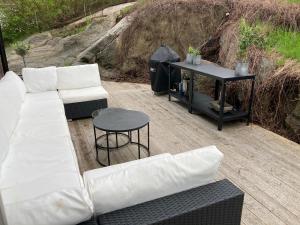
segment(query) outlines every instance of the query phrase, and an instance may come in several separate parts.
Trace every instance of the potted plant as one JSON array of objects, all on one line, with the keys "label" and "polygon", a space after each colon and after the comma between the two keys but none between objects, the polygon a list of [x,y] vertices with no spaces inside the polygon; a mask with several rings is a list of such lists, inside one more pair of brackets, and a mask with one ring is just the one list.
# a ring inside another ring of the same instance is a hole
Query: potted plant
[{"label": "potted plant", "polygon": [[188,52],[186,58],[186,63],[191,64],[193,64],[194,53],[195,49],[191,46],[188,48]]},{"label": "potted plant", "polygon": [[196,65],[200,65],[201,63],[202,58],[201,53],[200,51],[196,49],[194,52],[193,64]]},{"label": "potted plant", "polygon": [[13,47],[17,55],[21,56],[23,60],[24,65],[26,68],[26,64],[25,57],[27,54],[30,48],[30,45],[25,43],[26,42],[17,42],[13,44]]},{"label": "potted plant", "polygon": [[188,53],[186,59],[186,63],[190,64],[199,65],[201,62],[201,58],[202,60],[201,54],[199,50],[194,48],[191,45],[188,50]]}]

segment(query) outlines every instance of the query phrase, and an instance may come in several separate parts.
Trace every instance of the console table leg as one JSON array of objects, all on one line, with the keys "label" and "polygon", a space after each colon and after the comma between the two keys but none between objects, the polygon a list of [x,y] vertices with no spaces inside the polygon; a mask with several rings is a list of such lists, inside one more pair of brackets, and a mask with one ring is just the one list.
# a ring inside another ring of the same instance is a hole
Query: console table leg
[{"label": "console table leg", "polygon": [[219,80],[216,80],[215,83],[215,87],[214,100],[218,100],[219,98],[219,84],[220,84]]},{"label": "console table leg", "polygon": [[224,108],[225,103],[226,87],[226,83],[224,82],[222,82],[222,90],[221,97],[220,108],[219,117],[218,126],[218,130],[221,131],[223,126],[223,122]]},{"label": "console table leg", "polygon": [[189,113],[192,113],[193,95],[194,83],[194,73],[192,72],[191,74],[189,86],[190,86],[189,89],[189,101],[188,105],[189,111],[188,109]]},{"label": "console table leg", "polygon": [[251,92],[249,101],[248,112],[247,124],[248,126],[251,120],[252,109],[254,94],[254,88],[255,90],[254,86],[255,84],[255,79],[253,79],[252,82],[251,88]]}]

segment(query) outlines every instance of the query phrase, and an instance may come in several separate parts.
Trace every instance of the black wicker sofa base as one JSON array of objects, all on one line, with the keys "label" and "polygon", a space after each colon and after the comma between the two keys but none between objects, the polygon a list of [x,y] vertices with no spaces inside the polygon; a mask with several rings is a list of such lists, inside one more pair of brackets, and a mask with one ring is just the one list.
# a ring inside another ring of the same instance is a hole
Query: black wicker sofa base
[{"label": "black wicker sofa base", "polygon": [[80,224],[81,225],[163,225],[240,225],[241,221],[242,210],[244,197],[244,193],[229,181],[225,179],[220,181],[179,193],[123,209],[109,213],[101,215],[94,219]]},{"label": "black wicker sofa base", "polygon": [[71,119],[75,119],[86,118],[91,117],[92,112],[99,109],[106,108],[107,108],[107,99],[98,99],[100,100],[96,100],[83,102],[74,103],[64,104],[66,118],[69,120]]}]

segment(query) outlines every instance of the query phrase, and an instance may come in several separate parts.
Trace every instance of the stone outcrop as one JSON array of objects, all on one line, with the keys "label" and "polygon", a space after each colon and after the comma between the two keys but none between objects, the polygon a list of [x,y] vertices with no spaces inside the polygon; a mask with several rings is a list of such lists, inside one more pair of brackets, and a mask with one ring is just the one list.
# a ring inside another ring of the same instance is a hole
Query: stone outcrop
[{"label": "stone outcrop", "polygon": [[[121,10],[135,3],[127,3],[107,8],[104,10],[75,22],[63,28],[33,35],[24,41],[30,43],[30,49],[28,55],[26,55],[27,67],[42,67],[54,65],[57,66],[66,66],[78,63],[77,62],[78,55],[83,52],[108,33],[116,24],[116,19],[120,13]],[[7,52],[9,64],[9,68],[17,73],[21,73],[21,71],[24,66],[21,57],[17,55],[12,48],[8,48]]]},{"label": "stone outcrop", "polygon": [[113,27],[104,35],[85,50],[79,54],[77,58],[77,62],[80,63],[93,63],[97,61],[105,67],[107,68],[111,67],[115,65],[114,61],[116,57],[114,54],[115,52],[116,43],[117,39],[124,30],[128,28],[128,27],[131,23],[131,19],[130,16],[128,16],[124,18]]}]

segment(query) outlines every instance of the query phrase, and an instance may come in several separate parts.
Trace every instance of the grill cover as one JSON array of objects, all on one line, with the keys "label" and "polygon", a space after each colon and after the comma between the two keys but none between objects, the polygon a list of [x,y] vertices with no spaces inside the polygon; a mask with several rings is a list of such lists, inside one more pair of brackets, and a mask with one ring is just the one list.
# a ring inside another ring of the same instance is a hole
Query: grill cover
[{"label": "grill cover", "polygon": [[[173,50],[167,46],[163,45],[157,49],[150,58],[149,65],[149,70],[151,82],[151,86],[153,91],[159,93],[166,92],[168,91],[169,81],[169,73],[168,62],[176,62],[180,61],[180,58],[178,54]],[[181,73],[180,69],[174,68],[172,66],[171,71],[171,86],[176,82],[180,82],[181,78]]]}]

